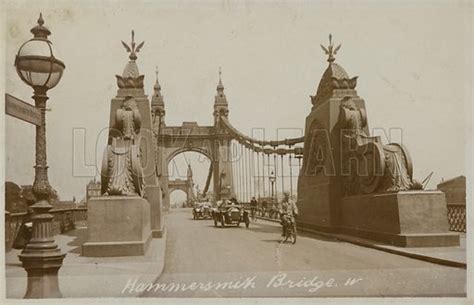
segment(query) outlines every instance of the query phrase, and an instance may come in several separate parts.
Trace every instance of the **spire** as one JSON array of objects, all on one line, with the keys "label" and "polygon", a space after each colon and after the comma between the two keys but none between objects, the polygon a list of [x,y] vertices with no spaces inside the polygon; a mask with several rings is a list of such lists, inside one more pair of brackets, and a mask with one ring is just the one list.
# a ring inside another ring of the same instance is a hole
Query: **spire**
[{"label": "spire", "polygon": [[222,78],[222,71],[220,65],[219,67],[219,82],[217,87],[217,91],[223,91],[224,89],[224,85],[223,87],[221,76]]},{"label": "spire", "polygon": [[154,87],[153,86],[154,92],[151,101],[151,109],[154,116],[158,116],[160,118],[162,125],[164,122],[165,110],[165,106],[163,96],[161,93],[161,86],[158,79],[158,68],[157,66],[155,71],[156,75],[156,79]]},{"label": "spire", "polygon": [[155,71],[156,75],[156,79],[154,87],[154,95],[159,96],[161,96],[161,85],[159,84],[158,75],[158,66],[156,66],[156,70]]},{"label": "spire", "polygon": [[222,115],[227,117],[228,113],[228,105],[227,101],[226,96],[224,93],[224,87],[222,83],[222,70],[220,66],[219,68],[219,81],[217,87],[217,93],[215,97],[214,108],[214,117],[217,119],[218,116]]}]

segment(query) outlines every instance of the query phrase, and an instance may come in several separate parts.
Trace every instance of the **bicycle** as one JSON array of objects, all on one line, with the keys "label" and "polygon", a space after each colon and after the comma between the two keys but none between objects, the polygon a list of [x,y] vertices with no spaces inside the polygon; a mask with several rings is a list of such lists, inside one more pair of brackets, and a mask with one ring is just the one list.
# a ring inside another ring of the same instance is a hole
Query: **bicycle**
[{"label": "bicycle", "polygon": [[296,243],[297,235],[296,224],[293,217],[286,216],[284,220],[285,232],[284,242],[290,240],[292,244],[295,244]]},{"label": "bicycle", "polygon": [[253,222],[256,222],[257,220],[256,212],[256,208],[253,208],[252,206],[251,211],[251,218]]}]

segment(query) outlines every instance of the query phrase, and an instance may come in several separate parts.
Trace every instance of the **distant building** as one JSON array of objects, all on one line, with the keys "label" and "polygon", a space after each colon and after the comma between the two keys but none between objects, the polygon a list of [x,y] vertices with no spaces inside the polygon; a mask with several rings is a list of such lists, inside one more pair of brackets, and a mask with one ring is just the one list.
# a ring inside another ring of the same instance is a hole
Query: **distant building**
[{"label": "distant building", "polygon": [[86,188],[86,203],[88,202],[90,198],[94,197],[98,197],[101,196],[101,184],[98,180],[97,182],[94,176],[94,179],[91,179]]},{"label": "distant building", "polygon": [[437,189],[443,191],[446,195],[446,200],[448,205],[466,205],[466,180],[465,176],[459,176],[457,177],[443,181],[437,185]]},{"label": "distant building", "polygon": [[76,208],[76,203],[73,201],[69,200],[67,201],[59,201],[53,202],[50,204],[54,207],[51,209],[55,210],[72,209]]}]

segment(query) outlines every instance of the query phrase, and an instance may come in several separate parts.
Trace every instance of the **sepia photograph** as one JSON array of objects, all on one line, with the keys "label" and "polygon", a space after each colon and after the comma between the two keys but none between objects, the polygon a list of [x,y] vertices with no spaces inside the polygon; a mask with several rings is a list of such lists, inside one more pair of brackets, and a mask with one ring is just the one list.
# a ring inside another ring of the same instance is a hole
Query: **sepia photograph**
[{"label": "sepia photograph", "polygon": [[470,222],[472,218],[472,154],[473,18],[471,1],[268,1],[226,0],[182,1],[48,1],[6,0],[1,3],[1,45],[4,104],[1,134],[4,223],[2,262],[2,304],[24,303],[24,298],[39,304],[72,303],[221,304],[226,301],[235,304],[366,304],[470,304],[473,300]]}]

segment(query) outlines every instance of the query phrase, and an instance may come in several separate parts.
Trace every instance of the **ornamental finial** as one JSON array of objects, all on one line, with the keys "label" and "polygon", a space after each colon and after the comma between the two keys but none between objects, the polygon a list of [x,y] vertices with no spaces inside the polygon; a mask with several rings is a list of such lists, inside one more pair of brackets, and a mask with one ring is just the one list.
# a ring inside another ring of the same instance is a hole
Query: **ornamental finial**
[{"label": "ornamental finial", "polygon": [[158,81],[158,66],[156,66],[155,69],[156,77],[156,81]]},{"label": "ornamental finial", "polygon": [[222,70],[220,65],[219,68],[219,80],[217,88],[218,91],[222,91],[224,88],[223,83],[222,85],[222,80],[221,75],[222,77]]},{"label": "ornamental finial", "polygon": [[33,33],[34,37],[37,38],[47,39],[47,36],[51,34],[51,33],[44,25],[44,20],[42,16],[42,15],[41,11],[39,17],[37,21],[37,25],[35,26],[31,29],[31,33]]},{"label": "ornamental finial", "polygon": [[136,46],[134,39],[135,34],[133,29],[131,32],[131,41],[130,45],[129,45],[123,41],[121,41],[127,52],[130,53],[130,57],[129,55],[130,60],[136,60],[137,58],[136,52],[137,54],[143,46],[144,45],[144,41],[143,41],[139,44]]},{"label": "ornamental finial", "polygon": [[329,55],[328,60],[326,61],[330,62],[330,63],[335,61],[335,59],[334,55],[336,55],[338,51],[341,47],[341,44],[339,44],[335,49],[332,40],[332,36],[333,35],[329,34],[329,44],[327,48],[322,45],[322,44],[320,45],[323,50],[325,53],[325,54]]},{"label": "ornamental finial", "polygon": [[40,15],[38,20],[37,21],[38,25],[42,26],[44,23],[43,16],[42,18],[42,14],[40,11]]}]

